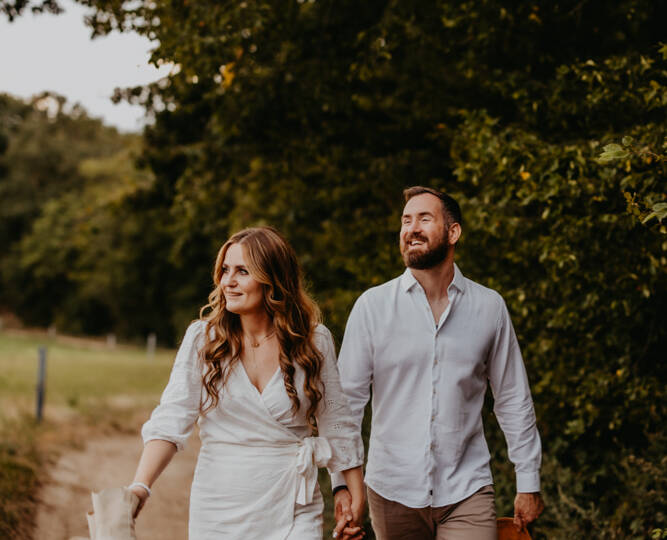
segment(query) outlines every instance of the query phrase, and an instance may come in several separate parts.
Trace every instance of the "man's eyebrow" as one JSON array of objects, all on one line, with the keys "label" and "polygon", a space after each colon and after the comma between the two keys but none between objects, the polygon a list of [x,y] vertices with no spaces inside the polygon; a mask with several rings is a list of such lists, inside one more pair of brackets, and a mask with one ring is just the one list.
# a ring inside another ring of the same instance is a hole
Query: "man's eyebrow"
[{"label": "man's eyebrow", "polygon": [[[434,213],[433,213],[429,211],[424,211],[419,213],[415,215],[417,215],[417,217],[426,216],[434,216]],[[408,214],[404,213],[403,215],[402,213],[402,218],[411,217],[412,217],[412,214]]]}]

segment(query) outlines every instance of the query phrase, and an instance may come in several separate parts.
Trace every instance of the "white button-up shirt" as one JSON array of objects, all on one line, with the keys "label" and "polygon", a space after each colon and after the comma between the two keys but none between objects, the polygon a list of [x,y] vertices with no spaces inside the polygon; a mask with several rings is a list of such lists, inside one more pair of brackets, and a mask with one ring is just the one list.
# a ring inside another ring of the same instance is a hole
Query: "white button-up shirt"
[{"label": "white button-up shirt", "polygon": [[[400,277],[368,290],[359,297],[349,317],[338,362],[342,385],[351,407],[354,421],[360,428],[365,406],[372,392],[372,423],[365,480],[368,486],[383,497],[414,508],[443,506],[461,501],[492,481],[489,464],[490,456],[483,432],[481,413],[488,379],[495,399],[494,411],[507,441],[509,458],[515,464],[517,492],[538,492],[540,487],[541,444],[525,368],[505,303],[498,293],[464,277],[455,265],[454,277],[448,288],[449,304],[436,325],[424,290],[408,268]],[[332,486],[345,484],[341,475],[332,475]]]}]

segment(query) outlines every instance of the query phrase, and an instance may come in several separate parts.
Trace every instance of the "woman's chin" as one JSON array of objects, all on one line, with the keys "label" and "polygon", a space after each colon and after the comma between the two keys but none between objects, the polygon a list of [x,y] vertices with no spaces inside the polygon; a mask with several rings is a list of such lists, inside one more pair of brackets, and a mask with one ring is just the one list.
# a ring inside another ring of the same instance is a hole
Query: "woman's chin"
[{"label": "woman's chin", "polygon": [[239,315],[242,314],[243,310],[242,307],[238,306],[231,305],[230,307],[229,302],[225,307],[226,310],[231,313]]}]

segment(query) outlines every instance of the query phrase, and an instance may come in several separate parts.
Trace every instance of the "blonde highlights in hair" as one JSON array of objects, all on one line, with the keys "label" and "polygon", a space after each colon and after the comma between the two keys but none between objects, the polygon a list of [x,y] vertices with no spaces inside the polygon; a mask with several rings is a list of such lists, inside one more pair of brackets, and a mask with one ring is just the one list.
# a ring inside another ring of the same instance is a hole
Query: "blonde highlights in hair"
[{"label": "blonde highlights in hair", "polygon": [[220,392],[223,392],[233,365],[240,360],[243,349],[243,332],[239,315],[227,310],[221,284],[225,255],[231,245],[238,244],[242,247],[248,270],[252,277],[262,284],[264,309],[272,320],[280,349],[279,364],[294,414],[302,407],[294,383],[295,366],[300,366],[305,373],[304,392],[309,402],[306,415],[311,428],[316,429],[315,413],[323,395],[320,373],[323,360],[313,341],[315,327],[320,321],[320,313],[317,306],[304,290],[302,274],[294,250],[276,229],[269,227],[247,228],[233,235],[218,251],[213,274],[214,286],[207,303],[200,311],[200,318],[206,322],[204,344],[200,351],[200,356],[204,366],[203,384],[206,394],[199,411],[204,414],[218,405]]}]

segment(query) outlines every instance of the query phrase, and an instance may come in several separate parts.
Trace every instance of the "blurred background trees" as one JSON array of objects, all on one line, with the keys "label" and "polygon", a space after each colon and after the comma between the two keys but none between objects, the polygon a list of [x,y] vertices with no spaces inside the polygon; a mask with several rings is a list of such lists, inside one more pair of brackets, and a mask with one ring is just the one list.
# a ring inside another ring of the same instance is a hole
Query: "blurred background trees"
[{"label": "blurred background trees", "polygon": [[[499,290],[508,301],[531,379],[545,450],[543,482],[548,509],[535,532],[545,538],[642,538],[665,526],[665,324],[667,249],[665,215],[667,167],[667,3],[654,1],[481,2],[303,1],[188,2],[83,0],[95,9],[89,25],[98,36],[113,30],[136,31],[158,41],[151,61],[172,64],[171,76],[148,87],[117,90],[117,98],[144,104],[154,122],[141,137],[119,134],[75,110],[51,114],[8,97],[0,99],[0,233],[3,243],[0,303],[29,322],[94,333],[114,331],[129,338],[154,329],[162,341],[174,342],[207,296],[215,251],[230,233],[244,226],[269,223],[281,229],[295,246],[330,327],[340,338],[350,306],[361,291],[401,272],[397,243],[402,188],[421,183],[448,191],[462,202],[465,224],[458,260],[465,275]],[[510,513],[513,487],[511,465],[495,459],[500,513]],[[496,458],[503,456],[502,434],[488,426]]]}]

